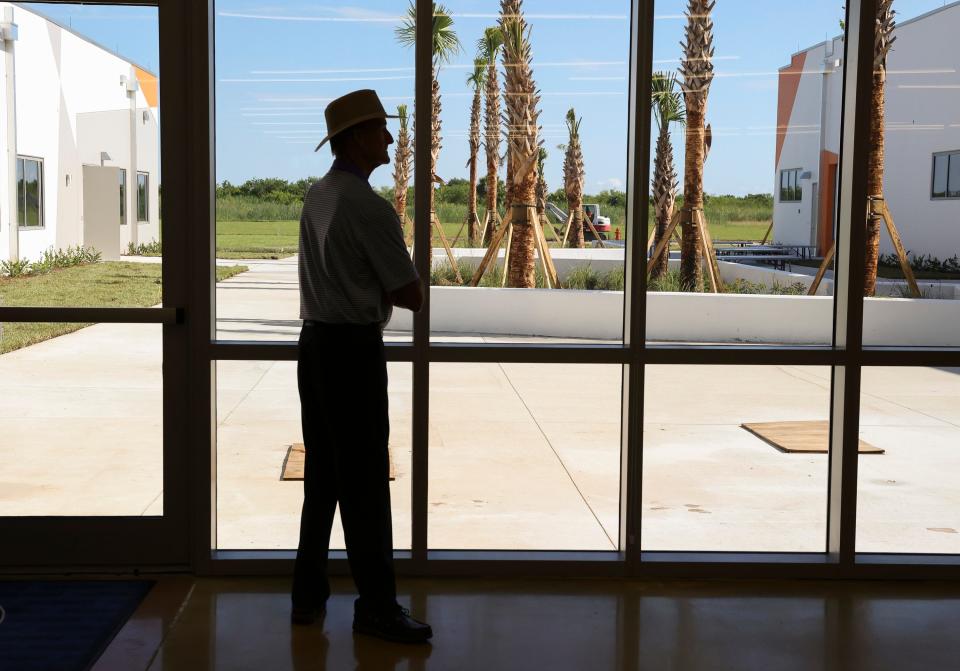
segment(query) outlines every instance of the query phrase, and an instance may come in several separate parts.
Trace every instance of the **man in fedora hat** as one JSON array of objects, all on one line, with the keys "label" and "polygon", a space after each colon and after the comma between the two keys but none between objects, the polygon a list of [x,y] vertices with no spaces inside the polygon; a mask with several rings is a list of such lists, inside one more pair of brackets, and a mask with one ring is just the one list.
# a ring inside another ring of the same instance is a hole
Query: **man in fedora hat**
[{"label": "man in fedora hat", "polygon": [[387,376],[382,333],[395,305],[418,312],[423,300],[421,284],[402,237],[401,224],[391,205],[372,190],[367,179],[374,169],[390,162],[387,150],[393,139],[386,127],[387,114],[374,90],[358,90],[330,102],[325,111],[328,134],[316,149],[329,141],[335,158],[331,170],[307,191],[300,221],[299,267],[300,315],[304,325],[299,339],[298,378],[305,452],[304,500],[292,592],[292,623],[310,624],[323,614],[330,589],[327,577],[327,553],[335,511],[339,504],[349,563],[360,596],[355,602],[353,630],[399,642],[424,642],[433,635],[429,626],[412,618],[396,601],[389,482]]}]

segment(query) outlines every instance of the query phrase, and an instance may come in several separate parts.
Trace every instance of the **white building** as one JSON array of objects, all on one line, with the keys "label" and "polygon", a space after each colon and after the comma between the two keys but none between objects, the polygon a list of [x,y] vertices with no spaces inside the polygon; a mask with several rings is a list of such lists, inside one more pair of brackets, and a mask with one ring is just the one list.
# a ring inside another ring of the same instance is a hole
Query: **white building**
[{"label": "white building", "polygon": [[16,3],[0,2],[0,30],[3,52],[0,71],[0,137],[0,259],[38,259],[46,249],[82,245],[99,249],[105,259],[118,258],[130,242],[141,243],[159,240],[158,76],[124,59],[84,37]]},{"label": "white building", "polygon": [[[887,62],[885,197],[906,248],[913,254],[946,259],[960,253],[960,43],[960,1],[897,24],[896,40]],[[789,65],[780,70],[779,79],[773,241],[793,245],[816,245],[822,254],[832,245],[838,181],[844,45],[841,36],[794,54]],[[881,254],[891,254],[894,250],[885,230],[881,233]]]}]

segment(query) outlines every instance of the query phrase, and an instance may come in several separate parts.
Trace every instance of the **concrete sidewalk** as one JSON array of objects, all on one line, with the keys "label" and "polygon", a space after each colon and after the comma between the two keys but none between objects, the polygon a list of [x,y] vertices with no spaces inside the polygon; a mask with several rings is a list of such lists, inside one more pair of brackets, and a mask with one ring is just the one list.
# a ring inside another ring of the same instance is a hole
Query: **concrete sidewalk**
[{"label": "concrete sidewalk", "polygon": [[[433,364],[431,371],[429,506],[429,544],[436,549],[610,550],[618,546],[622,369],[605,365]],[[643,548],[654,550],[823,551],[826,526],[827,456],[782,454],[739,427],[744,422],[828,419],[829,369],[791,366],[731,367],[659,366],[647,368],[644,437]],[[0,515],[154,515],[162,513],[161,335],[159,326],[100,324],[0,357],[0,380],[9,392],[0,406]],[[859,543],[863,551],[960,553],[960,370],[906,369],[865,369],[861,436],[888,453],[860,458]],[[225,549],[290,548],[296,545],[302,484],[278,480],[287,446],[301,440],[294,362],[246,361],[218,364],[217,545]],[[299,329],[295,267],[290,261],[236,261],[252,269],[217,286],[219,338],[294,340]],[[411,367],[405,363],[390,363],[391,449],[398,477],[392,484],[396,548],[410,547]],[[343,545],[338,524],[333,545]],[[492,341],[479,335],[461,340]]]}]

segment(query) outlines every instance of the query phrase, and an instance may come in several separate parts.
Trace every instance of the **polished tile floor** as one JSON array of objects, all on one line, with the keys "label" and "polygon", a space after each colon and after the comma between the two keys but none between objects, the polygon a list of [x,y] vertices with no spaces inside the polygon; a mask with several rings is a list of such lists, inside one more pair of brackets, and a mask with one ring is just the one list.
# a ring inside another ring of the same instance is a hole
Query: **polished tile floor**
[{"label": "polished tile floor", "polygon": [[352,584],[338,579],[325,621],[309,627],[291,627],[288,620],[288,580],[275,578],[201,579],[163,577],[95,667],[95,671],[289,670],[537,670],[760,670],[780,671],[935,670],[960,668],[960,584],[927,582],[645,582],[574,580],[402,580],[400,600],[432,625],[436,634],[430,646],[400,646],[352,634]]}]

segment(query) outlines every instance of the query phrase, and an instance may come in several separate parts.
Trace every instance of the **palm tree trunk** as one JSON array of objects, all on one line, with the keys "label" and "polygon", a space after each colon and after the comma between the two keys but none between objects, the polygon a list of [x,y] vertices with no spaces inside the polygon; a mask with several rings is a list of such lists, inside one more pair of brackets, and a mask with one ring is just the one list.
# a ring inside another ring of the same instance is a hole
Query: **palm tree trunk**
[{"label": "palm tree trunk", "polygon": [[496,64],[492,63],[488,67],[486,81],[485,109],[486,153],[486,209],[490,220],[487,225],[482,243],[485,247],[489,245],[492,236],[495,231],[498,195],[498,186],[500,133],[499,86]]},{"label": "palm tree trunk", "polygon": [[[673,217],[675,201],[675,175],[672,169],[673,157],[673,150],[668,123],[663,123],[660,129],[656,149],[654,185],[655,231],[655,244],[659,245],[665,235],[670,222]],[[651,279],[657,279],[667,275],[669,268],[669,247],[665,246],[662,253],[658,257],[651,259],[650,266]]]},{"label": "palm tree trunk", "polygon": [[477,210],[477,190],[478,172],[477,167],[480,139],[481,92],[479,86],[475,89],[471,113],[470,148],[469,170],[470,188],[468,196],[467,229],[467,236],[471,247],[475,246],[477,237],[476,224],[478,219]]},{"label": "palm tree trunk", "polygon": [[512,173],[507,188],[507,194],[511,201],[513,228],[511,238],[509,266],[506,270],[508,286],[519,288],[535,288],[535,207],[537,174],[536,162],[539,152],[538,130],[539,118],[539,97],[532,74],[529,29],[523,18],[522,0],[501,0],[500,24],[504,32],[504,46],[503,51],[506,86],[506,120],[509,132],[508,145],[508,172]]},{"label": "palm tree trunk", "polygon": [[694,211],[703,209],[704,117],[704,106],[700,100],[691,100],[694,96],[688,96],[684,185],[684,198],[681,219],[682,244],[681,251],[681,284],[688,291],[699,289],[702,285],[702,260],[699,231],[694,222]]},{"label": "palm tree trunk", "polygon": [[[883,73],[875,72],[873,79],[871,132],[871,146],[868,158],[867,185],[867,195],[883,199],[883,187],[885,156],[885,83]],[[866,223],[866,241],[864,295],[870,297],[875,295],[879,255],[879,248],[881,229],[881,217],[872,213],[874,209],[871,204]]]},{"label": "palm tree trunk", "polygon": [[573,214],[568,241],[568,247],[573,248],[585,248],[585,243],[583,230],[584,226],[584,220],[582,196],[573,196],[568,202],[568,209]]},{"label": "palm tree trunk", "polygon": [[[431,131],[432,129],[431,142],[430,168],[433,182],[430,189],[430,208],[431,218],[435,216],[439,222],[439,216],[435,211],[435,183],[439,181],[436,172],[436,168],[442,146],[441,137],[441,110],[440,89],[438,79],[438,69],[435,62],[432,68],[432,96],[433,102]],[[429,267],[432,268],[432,253],[434,229],[432,220],[428,225],[431,233],[428,248]]]}]

